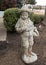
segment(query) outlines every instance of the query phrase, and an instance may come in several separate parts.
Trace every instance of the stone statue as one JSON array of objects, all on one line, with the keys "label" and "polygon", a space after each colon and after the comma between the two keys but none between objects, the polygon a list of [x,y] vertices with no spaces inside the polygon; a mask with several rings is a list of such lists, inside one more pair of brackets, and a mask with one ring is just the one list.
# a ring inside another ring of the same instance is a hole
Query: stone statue
[{"label": "stone statue", "polygon": [[32,47],[34,43],[33,38],[33,36],[39,36],[39,31],[38,33],[37,29],[33,24],[33,23],[28,16],[29,16],[29,11],[26,9],[27,10],[21,9],[22,12],[21,13],[20,19],[18,21],[15,26],[17,32],[21,33],[22,43],[21,42],[24,52],[24,53],[22,57],[22,60],[26,63],[31,63],[36,61],[37,59],[37,55],[36,54],[32,52]]}]

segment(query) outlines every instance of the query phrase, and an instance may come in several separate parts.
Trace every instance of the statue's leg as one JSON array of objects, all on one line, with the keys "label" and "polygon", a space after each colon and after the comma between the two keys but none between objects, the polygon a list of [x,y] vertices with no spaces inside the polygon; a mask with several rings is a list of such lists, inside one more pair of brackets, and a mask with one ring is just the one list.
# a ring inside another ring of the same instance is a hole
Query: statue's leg
[{"label": "statue's leg", "polygon": [[28,37],[22,37],[22,39],[23,45],[22,43],[23,48],[24,52],[23,50],[24,54],[26,54],[28,56],[29,55],[28,51],[29,45]]},{"label": "statue's leg", "polygon": [[32,53],[32,47],[34,43],[33,38],[33,36],[30,36],[29,39],[29,53],[30,57]]},{"label": "statue's leg", "polygon": [[26,37],[27,38],[24,38],[23,42],[24,40],[23,44],[24,50],[24,54],[22,56],[23,61],[26,63],[31,63],[36,61],[37,59],[37,55],[36,54],[32,52],[33,40],[32,38],[34,37],[30,37],[30,39]]}]

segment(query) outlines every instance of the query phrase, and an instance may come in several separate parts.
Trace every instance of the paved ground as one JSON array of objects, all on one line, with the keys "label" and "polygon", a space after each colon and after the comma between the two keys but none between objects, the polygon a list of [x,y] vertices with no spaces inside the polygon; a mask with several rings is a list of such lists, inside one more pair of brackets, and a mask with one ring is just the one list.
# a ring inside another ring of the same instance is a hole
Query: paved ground
[{"label": "paved ground", "polygon": [[[20,35],[17,33],[7,33],[7,37],[8,43],[4,42],[0,42],[0,65],[26,65],[21,59],[21,46],[20,42],[21,44],[20,39]],[[33,47],[33,51],[38,54],[38,60],[34,63],[28,65],[46,65],[46,27],[42,26],[42,28],[43,29],[39,30],[40,34],[40,37],[39,38],[35,38],[34,42],[35,40],[35,43]]]},{"label": "paved ground", "polygon": [[6,29],[4,25],[3,19],[4,18],[0,17],[0,41],[6,41],[6,33],[7,35],[6,30]]}]

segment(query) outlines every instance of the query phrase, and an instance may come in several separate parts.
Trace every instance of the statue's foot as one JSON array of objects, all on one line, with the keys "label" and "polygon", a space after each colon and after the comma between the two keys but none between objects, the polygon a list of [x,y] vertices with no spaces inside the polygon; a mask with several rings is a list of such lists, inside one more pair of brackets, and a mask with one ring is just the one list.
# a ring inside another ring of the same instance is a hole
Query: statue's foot
[{"label": "statue's foot", "polygon": [[37,55],[36,54],[32,52],[32,55],[30,56],[28,56],[24,54],[22,57],[23,61],[26,63],[32,63],[36,61],[37,59]]},{"label": "statue's foot", "polygon": [[30,52],[28,56],[30,56],[28,57],[34,56],[33,52]]}]

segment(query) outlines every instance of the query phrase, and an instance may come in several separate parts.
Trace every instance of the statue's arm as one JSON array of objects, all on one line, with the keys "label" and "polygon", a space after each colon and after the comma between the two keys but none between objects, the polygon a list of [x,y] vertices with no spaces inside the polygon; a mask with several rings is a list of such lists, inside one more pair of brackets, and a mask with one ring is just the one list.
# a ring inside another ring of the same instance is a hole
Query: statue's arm
[{"label": "statue's arm", "polygon": [[16,23],[15,28],[17,32],[22,32],[26,30],[26,28],[22,22],[20,22],[20,20]]},{"label": "statue's arm", "polygon": [[34,37],[35,36],[39,36],[39,31],[38,33],[37,27],[35,27],[33,23],[30,19],[31,18],[28,18],[29,22],[32,22],[30,24],[32,25],[28,28],[31,30],[32,28],[33,32]]}]

